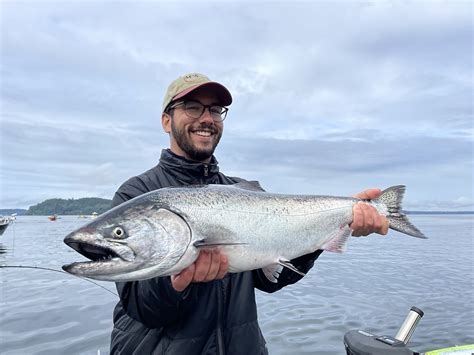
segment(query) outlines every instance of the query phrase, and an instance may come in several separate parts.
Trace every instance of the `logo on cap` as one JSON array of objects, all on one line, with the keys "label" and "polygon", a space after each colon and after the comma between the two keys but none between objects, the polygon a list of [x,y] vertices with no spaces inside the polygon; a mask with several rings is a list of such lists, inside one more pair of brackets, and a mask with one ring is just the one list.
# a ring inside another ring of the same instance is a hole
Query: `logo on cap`
[{"label": "logo on cap", "polygon": [[192,82],[199,79],[200,77],[200,75],[198,74],[189,74],[184,76],[184,81],[187,82]]}]

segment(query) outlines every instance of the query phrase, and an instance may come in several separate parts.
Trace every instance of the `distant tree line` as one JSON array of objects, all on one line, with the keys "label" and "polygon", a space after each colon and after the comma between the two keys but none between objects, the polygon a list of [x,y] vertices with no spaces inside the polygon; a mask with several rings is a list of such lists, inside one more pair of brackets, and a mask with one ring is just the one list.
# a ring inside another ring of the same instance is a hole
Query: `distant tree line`
[{"label": "distant tree line", "polygon": [[63,199],[59,199],[49,199],[31,207],[27,210],[26,215],[54,215],[52,214],[61,215],[90,215],[94,212],[101,214],[105,212],[111,208],[111,200],[98,198]]},{"label": "distant tree line", "polygon": [[0,215],[3,216],[8,216],[14,214],[19,215],[17,216],[24,215],[25,215],[27,211],[26,209],[0,209]]}]

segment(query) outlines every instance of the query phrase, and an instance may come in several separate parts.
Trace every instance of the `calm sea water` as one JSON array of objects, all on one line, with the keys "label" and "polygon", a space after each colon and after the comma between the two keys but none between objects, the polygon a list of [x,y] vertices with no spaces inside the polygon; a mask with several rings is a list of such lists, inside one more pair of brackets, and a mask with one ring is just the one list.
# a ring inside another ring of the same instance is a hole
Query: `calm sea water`
[{"label": "calm sea water", "polygon": [[[411,306],[416,306],[425,312],[410,342],[410,347],[418,352],[450,346],[474,343],[474,235],[473,215],[425,216],[409,217],[430,238],[426,240],[415,239],[392,231],[387,237],[351,238],[347,253],[341,254],[324,252],[307,276],[300,282],[274,294],[257,293],[260,323],[271,354],[344,354],[343,335],[351,329],[364,329],[377,334],[395,335]],[[112,311],[118,297],[93,284],[66,274],[34,269],[1,269],[0,270],[0,354],[103,354],[107,354],[112,323]],[[62,240],[67,233],[87,221],[69,215],[51,223],[46,217],[19,217],[0,238],[0,265],[24,265],[54,268],[60,270],[60,265],[82,259],[77,253],[63,244]],[[115,292],[113,283],[100,282],[100,284]]]}]

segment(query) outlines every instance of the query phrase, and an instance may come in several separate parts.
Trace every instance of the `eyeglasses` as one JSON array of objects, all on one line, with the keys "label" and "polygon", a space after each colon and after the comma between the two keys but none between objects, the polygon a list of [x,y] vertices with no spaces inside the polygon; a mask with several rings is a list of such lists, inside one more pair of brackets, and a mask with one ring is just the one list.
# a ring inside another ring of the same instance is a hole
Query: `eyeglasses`
[{"label": "eyeglasses", "polygon": [[218,122],[222,122],[226,117],[228,110],[228,108],[218,105],[205,105],[197,101],[189,101],[184,101],[176,103],[168,108],[167,112],[168,112],[175,108],[180,106],[184,106],[184,109],[187,116],[191,118],[197,119],[201,117],[206,109],[207,108],[209,110],[210,114],[214,121]]}]

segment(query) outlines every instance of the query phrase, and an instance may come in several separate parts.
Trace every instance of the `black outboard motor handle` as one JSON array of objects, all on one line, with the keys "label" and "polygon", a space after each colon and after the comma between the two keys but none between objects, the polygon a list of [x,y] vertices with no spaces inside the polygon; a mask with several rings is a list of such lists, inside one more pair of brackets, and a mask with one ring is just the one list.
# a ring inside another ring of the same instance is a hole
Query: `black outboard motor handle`
[{"label": "black outboard motor handle", "polygon": [[414,353],[406,346],[412,335],[419,321],[423,315],[422,311],[416,307],[412,307],[400,329],[395,337],[387,336],[385,335],[379,336],[363,330],[353,330],[346,333],[344,337],[344,343],[347,355],[413,355]]}]

